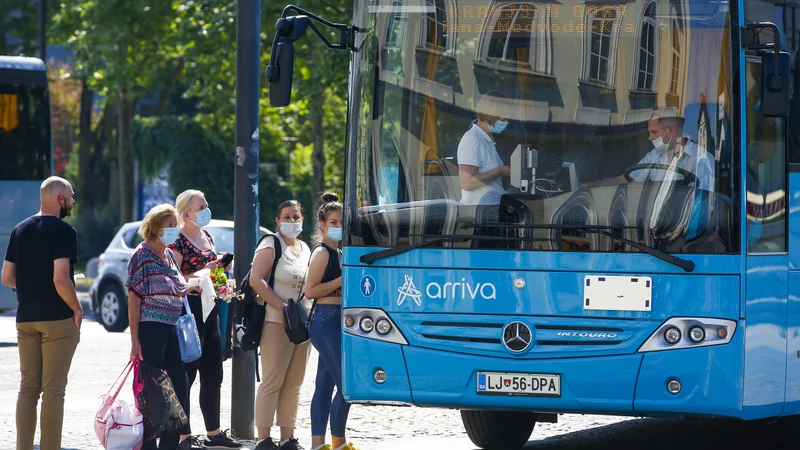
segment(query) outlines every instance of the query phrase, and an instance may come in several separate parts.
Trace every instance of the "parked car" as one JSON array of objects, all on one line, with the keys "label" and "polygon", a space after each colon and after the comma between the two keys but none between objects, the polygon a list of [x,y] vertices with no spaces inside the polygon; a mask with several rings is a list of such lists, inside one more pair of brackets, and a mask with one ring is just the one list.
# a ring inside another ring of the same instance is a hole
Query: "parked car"
[{"label": "parked car", "polygon": [[[127,279],[128,262],[135,249],[143,240],[138,233],[141,221],[124,224],[117,233],[103,254],[99,255],[98,266],[98,274],[90,289],[91,306],[98,321],[110,332],[121,332],[128,328],[127,297],[127,291],[125,287]],[[204,229],[210,233],[214,241],[218,253],[233,253],[234,247],[234,222],[225,220],[213,220]],[[261,227],[260,231],[262,236],[268,233],[267,228]]]}]

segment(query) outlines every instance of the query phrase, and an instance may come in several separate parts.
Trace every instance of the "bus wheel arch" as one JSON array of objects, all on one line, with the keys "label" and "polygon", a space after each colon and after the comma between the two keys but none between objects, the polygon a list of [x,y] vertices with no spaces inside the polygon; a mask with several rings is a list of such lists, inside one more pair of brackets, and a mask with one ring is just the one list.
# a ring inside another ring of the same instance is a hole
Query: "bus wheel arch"
[{"label": "bus wheel arch", "polygon": [[508,450],[522,448],[528,441],[536,424],[537,414],[524,412],[506,411],[460,410],[463,424],[471,441],[480,448],[488,450]]}]

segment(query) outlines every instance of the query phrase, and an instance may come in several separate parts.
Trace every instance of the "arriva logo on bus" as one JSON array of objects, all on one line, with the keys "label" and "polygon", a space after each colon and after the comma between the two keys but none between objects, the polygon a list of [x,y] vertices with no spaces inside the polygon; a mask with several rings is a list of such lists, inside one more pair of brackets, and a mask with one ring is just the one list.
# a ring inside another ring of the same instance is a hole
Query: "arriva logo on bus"
[{"label": "arriva logo on bus", "polygon": [[477,283],[473,284],[462,278],[460,282],[453,283],[449,282],[442,284],[435,282],[430,282],[426,287],[426,296],[432,299],[470,299],[474,300],[478,297],[485,299],[496,299],[496,287],[491,283]]},{"label": "arriva logo on bus", "polygon": [[[430,299],[438,299],[442,300],[453,299],[470,299],[474,300],[478,298],[489,300],[496,299],[496,287],[491,283],[470,283],[463,277],[460,282],[449,282],[442,284],[435,282],[431,282],[427,284],[425,291],[426,296]],[[405,275],[405,282],[398,290],[398,294],[397,305],[399,306],[405,303],[406,299],[411,299],[419,306],[421,306],[421,292],[417,289],[411,276]]]}]

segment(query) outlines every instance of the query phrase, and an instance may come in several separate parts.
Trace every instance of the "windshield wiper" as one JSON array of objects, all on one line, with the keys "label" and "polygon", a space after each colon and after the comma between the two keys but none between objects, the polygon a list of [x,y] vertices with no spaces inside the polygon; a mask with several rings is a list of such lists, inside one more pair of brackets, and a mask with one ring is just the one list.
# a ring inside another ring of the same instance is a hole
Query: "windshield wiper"
[{"label": "windshield wiper", "polygon": [[[657,249],[616,235],[608,231],[609,228],[635,228],[630,227],[583,226],[576,225],[538,224],[534,225],[499,225],[479,226],[475,228],[530,228],[576,230],[591,233],[598,233],[631,246],[642,252],[674,265],[688,272],[692,272],[695,267],[694,262],[677,257]],[[490,240],[501,241],[505,240],[552,241],[551,239],[523,237],[511,237],[456,235],[443,235],[436,239],[408,246],[399,246],[365,254],[360,257],[360,261],[365,264],[372,264],[377,260],[389,257],[415,249],[426,247],[448,242],[462,242],[470,240]],[[421,237],[433,237],[428,234]]]},{"label": "windshield wiper", "polygon": [[463,241],[470,240],[473,236],[466,235],[462,238],[448,237],[442,237],[438,239],[427,241],[417,244],[406,246],[398,246],[365,254],[360,257],[360,262],[366,264],[371,264],[377,260],[389,257],[415,249],[434,245],[447,242]]},{"label": "windshield wiper", "polygon": [[[360,262],[367,264],[371,264],[377,260],[389,257],[415,249],[426,247],[449,242],[461,242],[473,240],[496,241],[518,241],[521,239],[517,237],[477,236],[469,235],[432,235],[412,234],[408,237],[436,238],[436,239],[412,245],[394,247],[365,254],[360,257]],[[552,241],[552,239],[540,238],[525,238],[525,240],[532,241]]]},{"label": "windshield wiper", "polygon": [[677,257],[666,252],[657,249],[616,235],[605,230],[595,229],[587,229],[586,232],[592,232],[604,235],[615,240],[617,240],[637,249],[644,253],[651,255],[666,262],[681,268],[687,272],[692,272],[695,267],[695,263],[692,261]]},{"label": "windshield wiper", "polygon": [[[601,234],[610,238],[627,244],[637,249],[642,252],[650,255],[681,268],[687,272],[692,272],[695,267],[694,262],[678,257],[657,249],[616,235],[608,231],[610,229],[632,229],[637,228],[628,226],[616,227],[596,225],[574,225],[550,224],[518,225],[510,224],[508,225],[476,225],[475,228],[490,228],[543,229],[575,230],[587,233],[594,233]],[[523,236],[517,239],[525,239]]]}]

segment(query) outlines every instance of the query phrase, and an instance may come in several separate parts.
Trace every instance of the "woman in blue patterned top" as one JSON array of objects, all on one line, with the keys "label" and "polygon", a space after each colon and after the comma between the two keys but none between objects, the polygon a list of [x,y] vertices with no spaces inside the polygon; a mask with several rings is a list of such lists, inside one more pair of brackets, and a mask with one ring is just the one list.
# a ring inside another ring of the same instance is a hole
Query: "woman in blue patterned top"
[{"label": "woman in blue patterned top", "polygon": [[[181,312],[183,297],[189,292],[200,292],[200,287],[188,287],[175,261],[172,251],[167,247],[178,238],[177,213],[172,206],[164,204],[152,208],[143,220],[139,232],[144,239],[130,259],[126,286],[128,290],[129,319],[132,344],[130,356],[132,360],[140,359],[153,366],[167,371],[179,401],[188,406],[188,381],[185,367],[180,354],[176,324]],[[191,439],[180,440],[179,430],[161,436],[159,449],[191,449]],[[150,441],[144,445],[154,450],[156,441]]]}]

